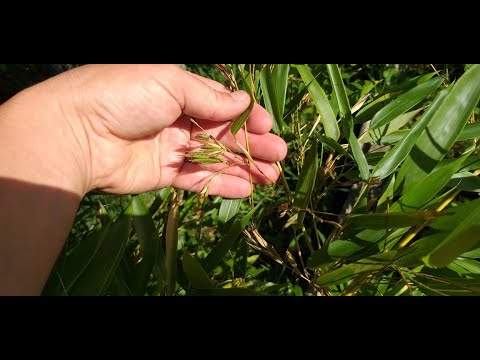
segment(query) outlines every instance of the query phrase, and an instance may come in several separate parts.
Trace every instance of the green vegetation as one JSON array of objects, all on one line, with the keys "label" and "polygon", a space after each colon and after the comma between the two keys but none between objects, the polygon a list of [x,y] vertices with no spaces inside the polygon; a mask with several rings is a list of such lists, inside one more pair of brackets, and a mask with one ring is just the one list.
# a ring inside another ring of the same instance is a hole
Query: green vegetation
[{"label": "green vegetation", "polygon": [[[480,156],[477,141],[479,137],[480,65],[321,65],[309,64],[187,65],[190,71],[221,81],[227,86],[245,89],[270,112],[274,120],[273,131],[288,143],[289,153],[281,164],[282,174],[276,185],[256,186],[251,198],[230,200],[180,191],[170,188],[133,196],[118,196],[89,194],[83,199],[72,232],[44,290],[45,295],[307,295],[404,296],[441,295],[480,295]],[[0,69],[0,88],[8,85],[18,69],[4,64]],[[205,138],[205,149],[212,152],[225,151],[215,141]],[[233,134],[243,126],[249,110],[234,123]]]}]

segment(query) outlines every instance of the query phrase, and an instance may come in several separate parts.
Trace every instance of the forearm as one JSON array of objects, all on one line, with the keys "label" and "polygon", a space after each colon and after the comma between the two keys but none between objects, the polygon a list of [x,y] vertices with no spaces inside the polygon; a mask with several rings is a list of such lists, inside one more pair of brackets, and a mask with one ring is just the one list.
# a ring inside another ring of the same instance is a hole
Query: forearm
[{"label": "forearm", "polygon": [[53,265],[70,231],[80,200],[88,188],[85,173],[85,156],[78,148],[80,129],[73,131],[67,119],[70,115],[66,103],[62,103],[62,90],[66,91],[57,79],[55,89],[46,82],[21,93],[0,107],[0,229],[0,294],[40,294]]}]

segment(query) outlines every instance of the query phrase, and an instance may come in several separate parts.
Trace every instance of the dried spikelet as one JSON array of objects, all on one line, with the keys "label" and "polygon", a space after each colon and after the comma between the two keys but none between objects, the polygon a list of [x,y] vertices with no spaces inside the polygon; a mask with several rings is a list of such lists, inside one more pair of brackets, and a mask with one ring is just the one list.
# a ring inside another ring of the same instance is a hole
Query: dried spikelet
[{"label": "dried spikelet", "polygon": [[202,144],[200,148],[195,151],[190,151],[185,154],[186,160],[194,163],[201,164],[208,164],[225,163],[229,163],[226,159],[222,157],[228,150],[222,144],[217,141],[210,135],[206,133],[198,133],[195,138],[198,141]]},{"label": "dried spikelet", "polygon": [[299,276],[302,276],[301,272],[299,271],[298,266],[293,255],[292,254],[288,249],[286,252],[286,254],[287,260],[292,267],[294,272]]}]

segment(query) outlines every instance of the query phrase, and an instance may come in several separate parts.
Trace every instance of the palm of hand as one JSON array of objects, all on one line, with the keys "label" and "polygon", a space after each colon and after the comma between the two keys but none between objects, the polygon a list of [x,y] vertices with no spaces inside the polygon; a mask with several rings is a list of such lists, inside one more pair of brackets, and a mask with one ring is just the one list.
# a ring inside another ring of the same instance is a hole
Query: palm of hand
[{"label": "palm of hand", "polygon": [[[188,76],[195,86],[213,88],[224,91],[220,84],[207,79],[203,79],[170,67],[156,69],[154,78],[150,67],[134,67],[128,71],[123,70],[121,77],[113,67],[106,68],[102,79],[107,79],[109,87],[105,87],[105,80],[87,83],[89,93],[95,94],[87,116],[91,128],[89,140],[91,153],[98,154],[92,161],[92,171],[96,180],[96,187],[111,193],[139,193],[171,186],[186,190],[199,192],[209,181],[209,194],[230,197],[245,197],[251,192],[248,173],[252,173],[254,182],[267,184],[265,177],[255,169],[240,165],[227,168],[223,173],[213,176],[225,164],[207,165],[194,164],[185,161],[185,153],[199,148],[200,144],[195,138],[200,129],[189,120],[194,117],[200,126],[228,147],[237,151],[233,137],[229,131],[231,123],[248,105],[248,101],[243,105],[219,104],[220,109],[208,110],[212,100],[204,96],[205,103],[199,115],[209,115],[212,120],[200,120],[188,102],[192,96],[202,97],[202,93],[186,95],[179,88],[176,76]],[[271,162],[283,159],[286,153],[286,146],[282,139],[268,132],[271,126],[271,118],[264,109],[256,105],[248,121],[251,154],[262,171],[271,179],[276,180],[279,172]],[[236,138],[244,145],[245,133],[239,132]]]}]

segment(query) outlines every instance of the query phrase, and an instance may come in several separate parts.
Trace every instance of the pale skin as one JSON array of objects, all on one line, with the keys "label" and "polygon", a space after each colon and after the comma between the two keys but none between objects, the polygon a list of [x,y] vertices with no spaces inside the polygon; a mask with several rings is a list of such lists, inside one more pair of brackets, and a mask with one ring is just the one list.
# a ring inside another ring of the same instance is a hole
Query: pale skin
[{"label": "pale skin", "polygon": [[[250,172],[255,183],[267,184],[278,179],[279,173],[275,163],[286,157],[287,147],[282,139],[270,133],[272,119],[266,110],[256,104],[247,122],[249,137],[250,153],[262,172],[244,165],[233,166],[212,177],[223,165],[200,165],[185,161],[185,152],[197,149],[200,145],[195,139],[196,132],[202,131],[189,120],[193,118],[203,128],[232,150],[238,150],[229,129],[231,124],[249,105],[249,96],[243,91],[233,93],[218,83],[183,70],[174,65],[89,65],[77,68],[27,89],[0,106],[0,259],[0,295],[37,295],[41,293],[50,272],[71,228],[81,199],[90,191],[96,189],[115,194],[135,194],[171,186],[189,191],[200,192],[209,179],[209,194],[232,198],[246,197],[251,193]],[[245,134],[241,130],[235,138],[245,146]]]}]

